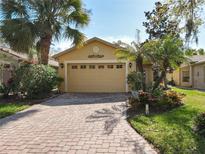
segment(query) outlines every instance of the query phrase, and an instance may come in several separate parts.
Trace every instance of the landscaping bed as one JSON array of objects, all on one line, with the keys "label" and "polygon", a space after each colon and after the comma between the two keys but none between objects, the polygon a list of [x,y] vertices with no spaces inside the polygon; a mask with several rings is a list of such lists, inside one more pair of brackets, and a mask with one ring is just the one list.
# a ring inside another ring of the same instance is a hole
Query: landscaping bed
[{"label": "landscaping bed", "polygon": [[138,132],[154,145],[155,147],[159,149],[161,153],[178,153],[182,154],[195,153],[205,153],[205,138],[197,134],[194,130],[194,120],[201,112],[205,112],[205,92],[201,92],[196,90],[185,90],[177,88],[173,88],[173,90],[187,94],[183,101],[184,105],[166,112],[158,113],[153,113],[148,116],[142,115],[138,115],[129,119],[130,123],[136,130]]}]

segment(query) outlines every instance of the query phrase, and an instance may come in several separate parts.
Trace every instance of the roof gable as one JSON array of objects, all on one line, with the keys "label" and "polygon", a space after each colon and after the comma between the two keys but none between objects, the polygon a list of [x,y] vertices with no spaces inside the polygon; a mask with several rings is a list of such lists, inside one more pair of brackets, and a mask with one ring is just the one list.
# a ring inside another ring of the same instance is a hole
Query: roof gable
[{"label": "roof gable", "polygon": [[[111,47],[117,49],[118,47],[114,44],[99,38],[95,37],[93,38],[92,38],[88,40],[83,43],[83,47],[95,41],[96,41],[103,44]],[[63,51],[52,56],[52,57],[56,58],[61,56],[74,50],[78,48],[79,47],[76,46],[72,47]]]}]

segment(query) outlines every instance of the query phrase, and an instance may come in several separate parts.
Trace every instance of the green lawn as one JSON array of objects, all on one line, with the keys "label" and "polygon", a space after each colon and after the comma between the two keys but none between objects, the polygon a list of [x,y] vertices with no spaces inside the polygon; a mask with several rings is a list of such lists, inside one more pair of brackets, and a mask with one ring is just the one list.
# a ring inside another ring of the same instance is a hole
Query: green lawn
[{"label": "green lawn", "polygon": [[131,125],[141,134],[156,147],[163,153],[178,154],[189,154],[197,153],[195,154],[205,153],[205,138],[203,138],[194,133],[193,128],[193,120],[198,113],[205,111],[205,92],[201,92],[196,90],[185,90],[174,88],[176,91],[185,93],[187,95],[184,100],[185,105],[171,111],[161,114],[146,116],[138,116],[131,119],[130,120]]},{"label": "green lawn", "polygon": [[3,103],[1,104],[0,105],[0,118],[2,118],[13,114],[17,112],[25,109],[29,107],[29,105],[27,105],[20,103]]}]

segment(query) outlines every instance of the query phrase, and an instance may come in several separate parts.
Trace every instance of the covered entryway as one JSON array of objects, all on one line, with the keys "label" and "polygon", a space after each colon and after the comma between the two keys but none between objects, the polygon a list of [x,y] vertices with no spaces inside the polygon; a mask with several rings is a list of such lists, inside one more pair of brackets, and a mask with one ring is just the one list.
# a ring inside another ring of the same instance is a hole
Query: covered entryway
[{"label": "covered entryway", "polygon": [[67,68],[67,91],[70,92],[126,92],[126,64],[124,63],[68,63]]}]

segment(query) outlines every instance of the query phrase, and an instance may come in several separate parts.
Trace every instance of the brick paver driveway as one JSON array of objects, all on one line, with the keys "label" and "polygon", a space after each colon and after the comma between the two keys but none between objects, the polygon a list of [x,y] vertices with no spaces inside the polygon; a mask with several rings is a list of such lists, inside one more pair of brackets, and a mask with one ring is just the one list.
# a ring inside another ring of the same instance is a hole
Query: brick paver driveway
[{"label": "brick paver driveway", "polygon": [[115,153],[119,154],[124,153],[136,153],[140,154],[143,153],[151,154],[156,153],[146,141],[130,127],[126,120],[125,104],[126,96],[123,94],[65,94],[41,104],[35,105],[26,110],[25,110],[14,115],[0,120],[0,153],[62,153],[77,153],[81,154],[88,153]]}]

